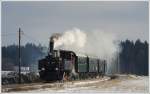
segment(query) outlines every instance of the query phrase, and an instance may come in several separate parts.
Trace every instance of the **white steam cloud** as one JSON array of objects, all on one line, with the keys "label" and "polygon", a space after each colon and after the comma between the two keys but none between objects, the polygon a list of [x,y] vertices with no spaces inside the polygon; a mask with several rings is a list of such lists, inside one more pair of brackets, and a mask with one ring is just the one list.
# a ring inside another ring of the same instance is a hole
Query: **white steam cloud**
[{"label": "white steam cloud", "polygon": [[91,32],[83,31],[77,28],[73,28],[72,30],[69,30],[60,35],[57,39],[55,39],[54,45],[54,49],[58,49],[69,50],[73,51],[79,54],[82,54],[91,56],[98,57],[102,59],[108,59],[106,60],[113,58],[116,53],[120,51],[120,48],[118,44],[117,45],[117,40],[115,36],[113,34],[102,31],[93,31]]}]

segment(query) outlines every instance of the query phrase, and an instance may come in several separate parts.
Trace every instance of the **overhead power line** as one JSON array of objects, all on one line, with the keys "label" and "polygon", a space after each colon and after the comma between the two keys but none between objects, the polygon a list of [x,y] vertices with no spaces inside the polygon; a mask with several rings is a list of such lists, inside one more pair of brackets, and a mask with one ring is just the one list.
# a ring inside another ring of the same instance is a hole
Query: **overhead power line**
[{"label": "overhead power line", "polygon": [[[41,42],[32,36],[31,36],[28,34],[24,32],[20,32],[21,37],[24,38],[25,38],[30,41],[33,42],[40,44],[41,44]],[[15,35],[17,39],[18,35],[17,33],[4,33],[6,34],[1,34],[1,36],[13,36],[15,37]],[[7,38],[8,37],[6,37],[6,38]]]},{"label": "overhead power line", "polygon": [[4,33],[2,34],[1,32],[1,36],[6,36],[17,35],[17,33]]},{"label": "overhead power line", "polygon": [[22,34],[27,38],[32,41],[34,41],[40,44],[41,44],[38,40],[32,37],[25,33]]}]

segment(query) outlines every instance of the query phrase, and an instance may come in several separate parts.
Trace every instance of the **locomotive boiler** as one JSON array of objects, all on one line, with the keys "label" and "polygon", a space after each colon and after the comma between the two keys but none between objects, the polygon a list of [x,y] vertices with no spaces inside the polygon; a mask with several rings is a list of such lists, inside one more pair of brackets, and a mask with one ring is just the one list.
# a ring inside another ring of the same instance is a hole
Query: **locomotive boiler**
[{"label": "locomotive boiler", "polygon": [[72,51],[62,50],[54,50],[54,39],[52,36],[50,39],[48,55],[44,58],[40,60],[39,61],[38,66],[39,74],[41,79],[47,81],[67,80],[78,79],[84,79],[103,76],[105,75],[106,69],[107,67],[106,60],[101,60],[101,59],[88,56],[84,55],[80,55]]}]

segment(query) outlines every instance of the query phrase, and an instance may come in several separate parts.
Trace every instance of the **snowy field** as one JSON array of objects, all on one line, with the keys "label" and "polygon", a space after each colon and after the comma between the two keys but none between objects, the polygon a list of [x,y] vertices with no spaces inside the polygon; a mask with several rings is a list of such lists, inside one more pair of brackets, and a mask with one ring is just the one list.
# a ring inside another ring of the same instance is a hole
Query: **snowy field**
[{"label": "snowy field", "polygon": [[[117,92],[122,93],[129,93],[133,92],[138,93],[148,93],[149,91],[149,80],[148,76],[142,76],[126,75],[122,75],[117,78],[113,79],[110,79],[110,77],[106,77],[99,79],[84,80],[80,81],[75,81],[60,83],[46,83],[30,84],[19,86],[21,85],[11,86],[3,86],[2,88],[2,92],[24,92],[22,93],[27,92],[25,93],[30,92],[47,93],[51,92],[56,93],[62,93],[60,92],[67,93],[97,93],[101,92],[101,93],[105,92],[110,93],[114,92],[117,93]],[[16,88],[11,88],[14,87]]]}]

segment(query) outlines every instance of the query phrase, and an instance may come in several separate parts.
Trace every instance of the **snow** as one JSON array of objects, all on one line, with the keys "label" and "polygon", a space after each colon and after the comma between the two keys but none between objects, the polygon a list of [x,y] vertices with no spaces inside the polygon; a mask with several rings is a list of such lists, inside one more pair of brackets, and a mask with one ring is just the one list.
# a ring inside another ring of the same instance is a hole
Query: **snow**
[{"label": "snow", "polygon": [[[7,77],[9,75],[13,75],[13,74],[18,72],[15,71],[2,71],[1,73],[2,77]],[[30,72],[28,71],[26,72],[21,72],[22,74],[26,74]]]},{"label": "snow", "polygon": [[[43,84],[37,85],[36,84],[37,89],[31,90],[19,91],[17,92],[32,92],[49,93],[81,93],[113,93],[123,93],[121,92],[126,93],[148,93],[149,91],[149,78],[148,76],[144,76],[126,75],[120,75],[119,77],[115,79],[111,79],[107,77],[106,77],[99,79],[84,80],[80,81],[75,81],[60,83],[55,83],[50,85],[50,83]],[[14,90],[13,92],[15,92]]]}]

